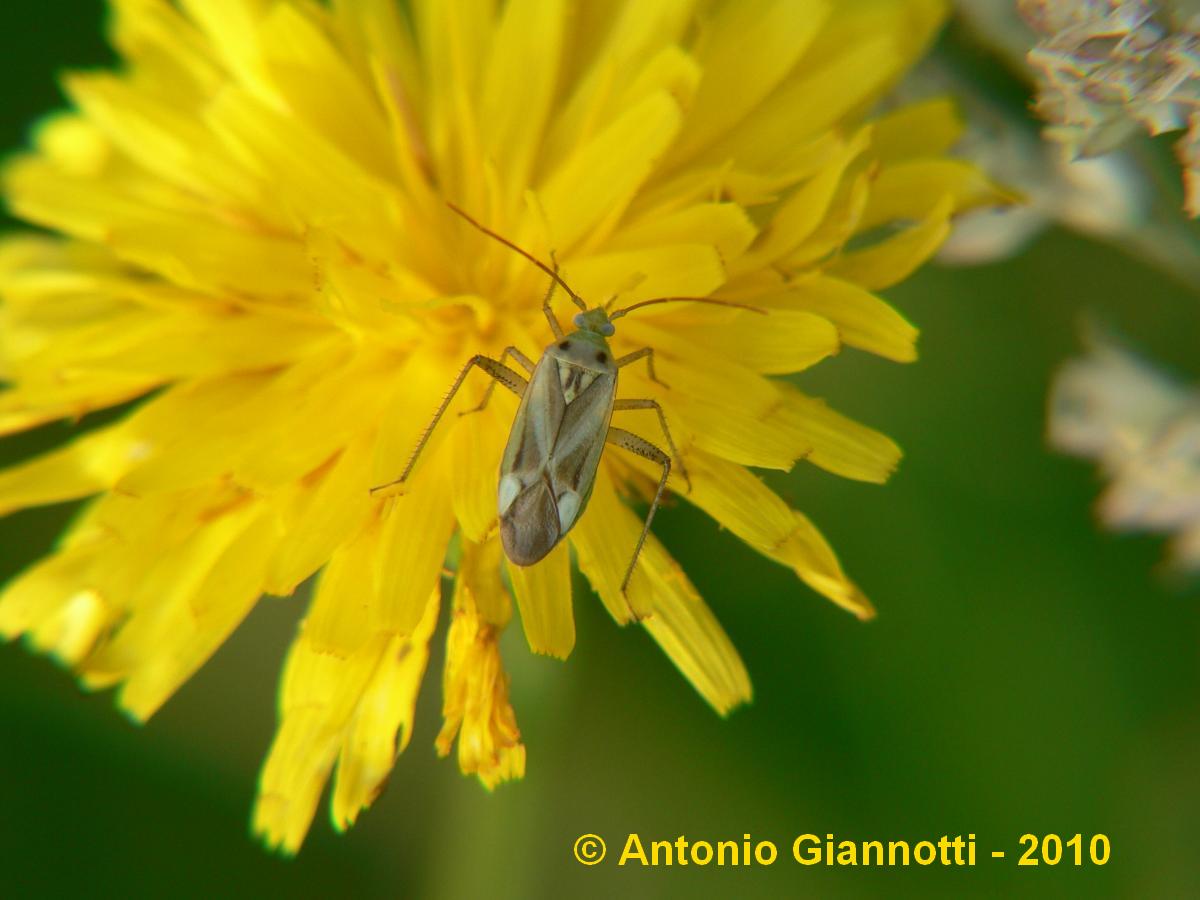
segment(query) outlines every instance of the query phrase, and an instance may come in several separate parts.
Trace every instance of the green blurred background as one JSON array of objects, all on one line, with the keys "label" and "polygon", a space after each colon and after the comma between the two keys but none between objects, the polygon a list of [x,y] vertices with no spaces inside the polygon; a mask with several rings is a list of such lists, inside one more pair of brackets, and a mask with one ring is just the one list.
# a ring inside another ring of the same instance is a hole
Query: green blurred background
[{"label": "green blurred background", "polygon": [[[654,526],[706,596],[747,661],[757,691],[754,703],[723,722],[709,710],[642,631],[618,629],[581,584],[576,601],[579,643],[567,664],[529,655],[515,627],[506,647],[515,704],[529,753],[527,779],[489,794],[432,751],[440,709],[440,646],[431,662],[414,738],[380,799],[349,834],[335,835],[323,808],[298,859],[268,855],[247,833],[256,775],[274,728],[274,697],[281,660],[303,608],[299,600],[266,598],[236,635],[149,725],[135,728],[116,712],[109,695],[85,696],[63,670],[15,645],[0,646],[0,896],[415,896],[426,897],[677,896],[962,897],[1183,897],[1200,891],[1200,666],[1200,590],[1156,575],[1163,541],[1100,534],[1089,513],[1099,485],[1089,465],[1049,454],[1043,442],[1045,391],[1056,366],[1076,351],[1079,315],[1088,309],[1196,380],[1200,298],[1116,251],[1053,232],[1015,261],[967,270],[928,269],[888,296],[923,329],[921,362],[904,368],[849,352],[802,377],[803,387],[897,438],[907,455],[892,483],[882,488],[843,481],[805,466],[770,481],[820,525],[881,612],[877,621],[861,625],[683,505],[664,510]],[[61,103],[53,78],[62,65],[106,62],[99,0],[8,1],[0,9],[5,91],[0,147],[18,148],[34,118]],[[793,836],[804,832],[883,840],[975,833],[982,857],[975,869],[798,867],[787,854]],[[617,868],[614,855],[632,830],[646,839],[772,839],[781,858],[772,868]],[[1025,833],[1109,834],[1113,853],[1107,867],[1017,868],[1018,838]],[[7,578],[48,549],[73,508],[56,506],[0,520],[0,578]],[[70,429],[56,426],[3,442],[0,462],[16,461],[64,439]],[[592,869],[574,862],[571,844],[585,831],[607,838],[611,857]],[[1009,851],[1003,863],[986,858],[992,848]]]}]

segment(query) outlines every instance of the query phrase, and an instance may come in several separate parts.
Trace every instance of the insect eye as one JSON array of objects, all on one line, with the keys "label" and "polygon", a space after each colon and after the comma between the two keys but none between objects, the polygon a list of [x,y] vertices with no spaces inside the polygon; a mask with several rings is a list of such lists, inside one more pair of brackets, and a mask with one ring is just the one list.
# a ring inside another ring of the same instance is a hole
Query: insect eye
[{"label": "insect eye", "polygon": [[615,334],[615,327],[610,323],[604,323],[600,329],[600,333],[604,336],[611,336]]},{"label": "insect eye", "polygon": [[596,361],[602,364],[606,363],[608,358],[606,352],[601,351],[596,354]]},{"label": "insect eye", "polygon": [[559,349],[564,350],[569,349],[571,345],[569,340],[564,340],[558,345]]},{"label": "insect eye", "polygon": [[577,313],[573,318],[573,324],[578,328],[582,328],[584,325],[583,313]]}]

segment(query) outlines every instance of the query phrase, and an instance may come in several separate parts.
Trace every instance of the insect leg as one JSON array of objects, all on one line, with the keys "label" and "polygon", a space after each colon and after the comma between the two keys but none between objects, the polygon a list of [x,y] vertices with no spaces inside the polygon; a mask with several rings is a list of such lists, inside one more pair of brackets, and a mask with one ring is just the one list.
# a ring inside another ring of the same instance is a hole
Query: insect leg
[{"label": "insect leg", "polygon": [[625,594],[632,576],[636,563],[647,537],[656,511],[660,503],[671,468],[671,458],[660,449],[647,441],[625,430],[610,426],[606,438],[608,442],[641,456],[662,466],[663,472],[654,497],[649,508],[641,533],[621,586],[621,593]]},{"label": "insect leg", "polygon": [[506,356],[511,356],[525,369],[527,373],[532,374],[536,366],[535,362],[528,357],[516,347],[511,345],[506,348],[499,358],[502,364]]},{"label": "insect leg", "polygon": [[558,281],[557,277],[559,266],[555,252],[551,250],[550,255],[554,277],[551,282],[543,302],[542,309],[556,340],[560,340],[564,337],[564,333],[551,307],[551,301]]},{"label": "insect leg", "polygon": [[688,492],[691,493],[691,481],[671,434],[663,410],[658,402],[652,399],[616,399],[613,406],[614,411],[621,410],[629,410],[652,409],[656,412],[669,449],[670,454],[687,486]]},{"label": "insect leg", "polygon": [[[509,345],[501,354],[498,361],[503,364],[506,357],[511,356],[532,376],[536,364],[526,356],[516,347]],[[493,378],[490,382],[479,405],[471,410],[464,411],[459,415],[465,415],[481,411],[486,408],[494,391],[497,380]]]},{"label": "insect leg", "polygon": [[646,358],[646,366],[650,380],[668,389],[669,385],[658,378],[655,371],[654,362],[654,349],[649,347],[645,347],[614,360],[614,364],[619,368],[627,366],[643,358]]},{"label": "insect leg", "polygon": [[373,495],[406,481],[416,463],[417,459],[432,435],[433,431],[444,414],[472,368],[476,366],[519,396],[523,396],[524,391],[528,383],[522,376],[498,361],[482,355],[476,355],[465,364],[422,435],[407,464],[400,477],[395,480],[371,489]]}]

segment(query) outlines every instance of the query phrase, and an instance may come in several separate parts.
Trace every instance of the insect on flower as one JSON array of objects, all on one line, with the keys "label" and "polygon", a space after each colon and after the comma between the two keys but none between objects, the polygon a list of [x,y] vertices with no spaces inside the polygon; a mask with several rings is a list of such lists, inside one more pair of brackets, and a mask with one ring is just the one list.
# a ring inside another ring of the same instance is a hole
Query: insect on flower
[{"label": "insect on flower", "polygon": [[[607,339],[615,334],[613,321],[640,307],[673,302],[693,302],[747,309],[764,315],[766,311],[712,297],[657,297],[610,311],[615,296],[602,306],[591,308],[560,276],[556,257],[551,253],[552,267],[483,225],[451,202],[450,208],[482,232],[523,256],[552,278],[541,307],[555,338],[535,363],[515,346],[508,346],[497,360],[479,353],[466,362],[423,433],[399,479],[372,489],[375,494],[404,485],[438,424],[474,366],[483,370],[493,379],[475,413],[485,408],[498,382],[520,397],[520,403],[502,458],[497,500],[502,544],[508,558],[517,566],[532,566],[544,558],[564,538],[586,508],[605,443],[610,443],[662,466],[661,476],[620,588],[625,593],[665,489],[674,461],[690,491],[690,480],[676,448],[660,403],[652,399],[616,399],[618,370],[644,359],[651,380],[666,387],[655,373],[653,347],[644,347],[614,359]],[[670,453],[639,436],[609,423],[614,410],[655,410]],[[577,330],[565,334],[551,306],[555,288],[561,286],[580,310],[572,320]],[[503,362],[509,355],[528,373],[528,379]]]},{"label": "insect on flower", "polygon": [[[500,643],[520,628],[530,652],[566,660],[576,645],[572,560],[618,625],[635,620],[718,715],[752,699],[748,667],[687,573],[624,500],[674,490],[736,540],[861,620],[875,612],[815,523],[756,475],[804,464],[859,482],[885,483],[902,458],[897,444],[788,380],[843,351],[914,362],[918,329],[880,295],[928,261],[963,212],[1010,201],[972,163],[949,156],[963,129],[954,105],[939,99],[880,112],[879,102],[933,41],[948,11],[946,0],[611,0],[269,0],[113,0],[111,31],[121,66],[65,78],[71,107],[45,120],[28,148],[0,165],[0,190],[10,211],[41,232],[0,238],[0,437],[107,409],[105,420],[63,435],[65,444],[0,470],[0,514],[71,501],[87,503],[55,549],[0,588],[0,641],[20,639],[68,664],[89,689],[114,689],[118,706],[138,722],[152,718],[270,595],[301,617],[279,676],[278,726],[259,781],[252,828],[272,848],[299,850],[329,784],[332,822],[344,830],[378,797],[399,755],[422,730],[416,712],[441,635],[442,724],[433,745],[488,788],[525,775],[525,748]],[[545,262],[538,266],[444,207],[449,198]],[[636,443],[609,427],[610,420],[652,440],[661,463],[604,445]],[[455,377],[464,381],[412,467],[404,467]],[[525,405],[467,415],[499,381]],[[629,396],[660,400],[674,441],[660,435],[656,403],[628,413]],[[613,324],[650,298],[720,298],[647,309]],[[395,503],[369,491],[404,474]],[[541,313],[549,280],[562,328]],[[2,534],[31,555],[17,521]]]}]

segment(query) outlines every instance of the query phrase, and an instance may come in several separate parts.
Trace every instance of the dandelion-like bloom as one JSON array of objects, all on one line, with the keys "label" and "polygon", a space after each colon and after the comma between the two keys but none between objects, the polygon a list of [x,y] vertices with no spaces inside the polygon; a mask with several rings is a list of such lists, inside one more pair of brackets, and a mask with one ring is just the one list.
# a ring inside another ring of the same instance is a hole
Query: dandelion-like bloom
[{"label": "dandelion-like bloom", "polygon": [[[328,6],[294,0],[114,0],[113,36],[125,69],[69,76],[65,86],[75,108],[40,127],[33,151],[8,165],[4,186],[15,214],[62,235],[12,238],[0,247],[3,311],[0,425],[7,433],[144,398],[120,419],[0,475],[2,511],[95,495],[54,554],[14,581],[0,600],[0,630],[70,662],[88,688],[119,685],[118,702],[134,719],[146,719],[214,652],[263,594],[287,595],[316,574],[315,592],[283,672],[279,729],[262,774],[254,827],[274,846],[298,849],[334,764],[333,821],[344,828],[373,800],[406,743],[440,608],[443,569],[454,569],[439,749],[489,786],[524,772],[525,756],[497,646],[516,605],[531,650],[564,658],[575,644],[567,541],[531,569],[505,564],[496,539],[497,467],[516,403],[502,390],[482,413],[445,419],[399,498],[374,498],[368,489],[396,478],[442,396],[467,357],[514,345],[533,355],[551,339],[540,308],[545,275],[448,212],[448,199],[544,259],[554,251],[571,286],[589,300],[711,295],[760,307],[770,314],[688,304],[658,306],[622,320],[615,349],[654,346],[660,386],[639,366],[622,371],[620,395],[659,400],[692,480],[685,497],[740,538],[861,618],[872,610],[814,527],[745,467],[787,470],[800,458],[846,477],[883,482],[900,456],[893,442],[771,376],[800,371],[847,345],[899,361],[914,359],[916,330],[873,293],[905,277],[936,249],[954,212],[995,197],[973,167],[942,156],[959,131],[951,109],[933,102],[867,124],[870,106],[924,48],[944,10],[929,0],[566,3],[549,0],[332,1]],[[626,597],[619,588],[641,524],[626,500],[645,496],[653,469],[610,448],[583,517],[568,537],[579,566],[617,622],[638,618],[707,701],[723,714],[751,695],[746,669],[711,613],[658,540],[648,541]],[[657,438],[653,414],[618,412],[618,424]],[[482,376],[459,395],[458,411],[477,405],[487,384]]]}]

